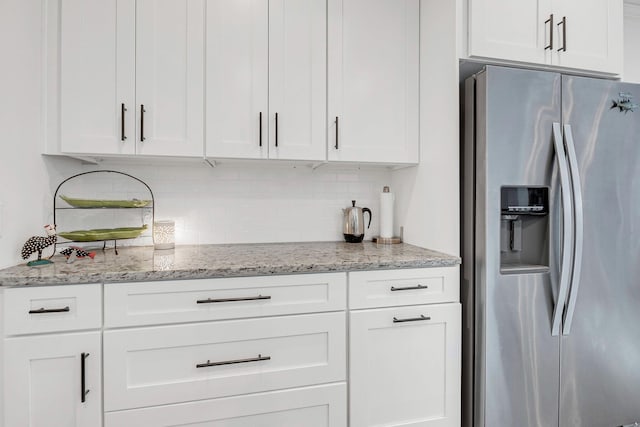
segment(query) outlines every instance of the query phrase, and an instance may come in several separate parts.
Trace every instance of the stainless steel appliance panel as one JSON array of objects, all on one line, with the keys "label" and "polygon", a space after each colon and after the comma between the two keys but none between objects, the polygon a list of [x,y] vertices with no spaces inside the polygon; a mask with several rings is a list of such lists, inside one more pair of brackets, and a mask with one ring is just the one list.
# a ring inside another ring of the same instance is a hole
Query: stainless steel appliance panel
[{"label": "stainless steel appliance panel", "polygon": [[549,268],[547,272],[501,274],[500,267],[501,186],[547,186],[550,190],[550,218],[553,225],[559,219],[558,184],[552,140],[552,123],[560,121],[560,88],[561,78],[560,74],[488,66],[476,79],[475,198],[475,303],[474,426],[497,427],[513,426],[524,427],[550,427],[558,425],[559,337],[551,335],[551,321],[554,304],[554,292],[557,287],[559,234],[558,226],[551,226],[548,245]]},{"label": "stainless steel appliance panel", "polygon": [[475,265],[473,261],[475,252],[475,162],[474,158],[475,150],[475,134],[473,130],[475,126],[475,78],[470,78],[465,81],[463,118],[465,132],[461,152],[463,156],[461,172],[461,180],[463,184],[461,224],[462,248],[462,258],[466,261],[462,263],[460,296],[462,307],[462,411],[462,426],[472,426],[473,420],[474,396],[474,322],[475,311],[474,307],[475,291]]},{"label": "stainless steel appliance panel", "polygon": [[[584,237],[582,269],[579,279],[580,284],[569,335],[563,336],[561,342],[561,382],[560,427],[615,427],[640,422],[640,289],[640,109],[630,104],[640,104],[640,85],[623,84],[612,81],[563,76],[563,118],[565,125],[571,125],[581,180],[584,217]],[[615,102],[624,102],[635,111],[613,106]]]}]

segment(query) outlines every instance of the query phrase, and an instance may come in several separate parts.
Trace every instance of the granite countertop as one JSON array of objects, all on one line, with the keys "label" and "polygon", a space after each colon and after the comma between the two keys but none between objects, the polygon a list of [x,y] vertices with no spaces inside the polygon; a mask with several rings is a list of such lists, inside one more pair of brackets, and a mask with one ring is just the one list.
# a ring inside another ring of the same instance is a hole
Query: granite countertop
[{"label": "granite countertop", "polygon": [[132,247],[120,247],[117,256],[113,249],[97,250],[94,259],[78,259],[68,264],[65,257],[57,255],[52,258],[53,264],[37,267],[28,267],[24,264],[0,270],[0,286],[51,285],[82,283],[103,283],[229,277],[288,274],[335,272],[363,270],[454,266],[462,262],[459,257],[407,244],[383,245],[367,242],[357,244],[341,242],[305,242],[295,243],[200,245],[177,246],[171,250],[154,250],[152,246]]}]

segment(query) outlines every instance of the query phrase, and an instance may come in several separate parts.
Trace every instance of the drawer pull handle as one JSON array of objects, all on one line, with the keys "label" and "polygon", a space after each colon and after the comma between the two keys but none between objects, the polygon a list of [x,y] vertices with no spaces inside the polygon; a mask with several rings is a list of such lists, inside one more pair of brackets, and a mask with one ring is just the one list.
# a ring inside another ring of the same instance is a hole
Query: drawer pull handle
[{"label": "drawer pull handle", "polygon": [[243,297],[229,298],[213,299],[209,298],[204,300],[197,300],[198,305],[199,304],[215,303],[232,302],[244,301],[261,300],[266,300],[271,299],[271,296],[265,296],[260,295],[253,297]]},{"label": "drawer pull handle", "polygon": [[30,310],[28,314],[37,314],[50,313],[69,312],[71,307],[67,306],[63,308],[44,309],[46,308],[34,309]]},{"label": "drawer pull handle", "polygon": [[431,320],[431,318],[423,315],[420,315],[420,317],[410,318],[403,319],[399,319],[395,317],[393,319],[393,323],[413,322],[416,321],[424,321]]},{"label": "drawer pull handle", "polygon": [[397,287],[391,286],[390,290],[393,291],[397,291],[414,290],[427,289],[428,287],[428,285],[422,285],[418,284],[417,286],[401,287]]},{"label": "drawer pull handle", "polygon": [[91,391],[87,389],[86,390],[85,378],[86,364],[85,362],[86,358],[91,354],[89,353],[81,353],[81,401],[83,404],[86,400],[86,395]]},{"label": "drawer pull handle", "polygon": [[212,362],[208,359],[206,363],[197,364],[195,368],[202,368],[216,366],[235,364],[254,362],[270,360],[272,358],[269,356],[264,356],[264,357],[259,354],[258,357],[245,359],[230,360],[226,361],[216,362]]}]

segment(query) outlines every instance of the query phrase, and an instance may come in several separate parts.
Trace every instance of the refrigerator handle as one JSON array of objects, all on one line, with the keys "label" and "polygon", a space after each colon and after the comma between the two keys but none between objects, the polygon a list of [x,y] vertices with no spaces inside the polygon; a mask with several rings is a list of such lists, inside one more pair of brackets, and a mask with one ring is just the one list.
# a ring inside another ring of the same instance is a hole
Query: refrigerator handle
[{"label": "refrigerator handle", "polygon": [[580,179],[574,142],[571,126],[565,123],[564,128],[565,143],[569,164],[570,176],[572,184],[574,217],[574,228],[575,232],[573,265],[571,283],[567,305],[564,315],[563,328],[563,335],[568,335],[570,331],[579,289],[581,268],[583,251],[583,216],[582,195]]},{"label": "refrigerator handle", "polygon": [[569,259],[572,251],[573,229],[573,217],[569,176],[568,167],[563,141],[560,123],[553,123],[553,137],[561,184],[563,215],[563,242],[561,268],[560,283],[558,294],[552,317],[552,328],[551,332],[552,336],[558,336],[560,332],[562,316],[568,288],[570,276],[570,264]]}]

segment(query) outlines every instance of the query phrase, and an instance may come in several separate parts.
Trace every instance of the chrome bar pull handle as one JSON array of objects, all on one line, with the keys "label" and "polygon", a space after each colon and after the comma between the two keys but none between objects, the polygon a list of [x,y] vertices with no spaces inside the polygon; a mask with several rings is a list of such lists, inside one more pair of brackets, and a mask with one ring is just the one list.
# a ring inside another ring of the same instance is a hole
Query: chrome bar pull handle
[{"label": "chrome bar pull handle", "polygon": [[255,362],[262,361],[271,360],[271,356],[263,356],[262,357],[260,353],[257,357],[253,358],[241,359],[224,361],[216,362],[212,362],[209,360],[205,363],[196,364],[196,368],[203,368],[217,366],[245,363]]},{"label": "chrome bar pull handle", "polygon": [[339,148],[339,120],[338,116],[336,116],[335,123],[335,149],[338,150]]},{"label": "chrome bar pull handle", "polygon": [[559,336],[563,311],[569,284],[571,267],[570,262],[570,257],[572,253],[573,229],[573,216],[570,184],[567,160],[563,142],[562,132],[559,123],[553,123],[553,139],[557,162],[559,170],[561,185],[563,212],[563,241],[560,282],[557,298],[553,313],[551,336]]},{"label": "chrome bar pull handle", "polygon": [[125,141],[127,138],[125,134],[125,114],[127,110],[125,104],[121,102],[121,141]]},{"label": "chrome bar pull handle", "polygon": [[399,291],[414,290],[427,289],[428,287],[429,286],[425,285],[418,284],[417,286],[399,287],[397,287],[391,286],[390,291]]},{"label": "chrome bar pull handle", "polygon": [[141,104],[141,108],[140,125],[141,126],[140,131],[140,140],[141,142],[145,141],[144,132],[144,114],[146,111],[143,104]]},{"label": "chrome bar pull handle", "polygon": [[431,318],[423,315],[421,315],[418,317],[411,318],[399,319],[393,316],[393,323],[416,322],[414,321],[426,321],[431,320]]},{"label": "chrome bar pull handle", "polygon": [[259,146],[262,147],[262,112],[260,112],[259,115]]},{"label": "chrome bar pull handle", "polygon": [[554,25],[553,20],[554,22],[554,15],[550,14],[549,18],[545,22],[545,26],[548,22],[549,24],[549,45],[545,46],[544,50],[552,50],[553,48],[553,43]]},{"label": "chrome bar pull handle", "polygon": [[563,335],[568,335],[570,332],[577,299],[578,295],[583,254],[583,244],[584,236],[583,223],[584,219],[582,201],[582,192],[574,141],[571,126],[565,123],[564,128],[565,143],[568,156],[571,181],[572,181],[574,216],[574,230],[575,234],[574,241],[574,246],[573,267],[569,295],[563,321]]},{"label": "chrome bar pull handle", "polygon": [[71,307],[67,306],[63,308],[55,308],[47,309],[43,308],[37,309],[33,309],[28,312],[30,314],[37,314],[52,313],[69,312]]},{"label": "chrome bar pull handle", "polygon": [[278,114],[276,111],[275,116],[275,147],[278,147]]},{"label": "chrome bar pull handle", "polygon": [[567,33],[566,32],[567,27],[566,22],[566,16],[565,16],[561,19],[563,20],[556,25],[558,26],[562,25],[563,27],[563,33],[562,31],[563,36],[563,40],[562,47],[558,48],[557,50],[558,52],[562,51],[566,52]]},{"label": "chrome bar pull handle", "polygon": [[86,400],[86,395],[91,391],[87,389],[86,388],[86,373],[85,375],[86,369],[86,358],[91,354],[89,353],[83,353],[85,352],[81,353],[81,401],[83,404]]},{"label": "chrome bar pull handle", "polygon": [[246,301],[261,300],[268,300],[272,298],[269,295],[265,296],[259,295],[254,297],[240,297],[228,298],[212,299],[210,298],[201,300],[197,300],[197,304],[219,303],[230,302]]}]

